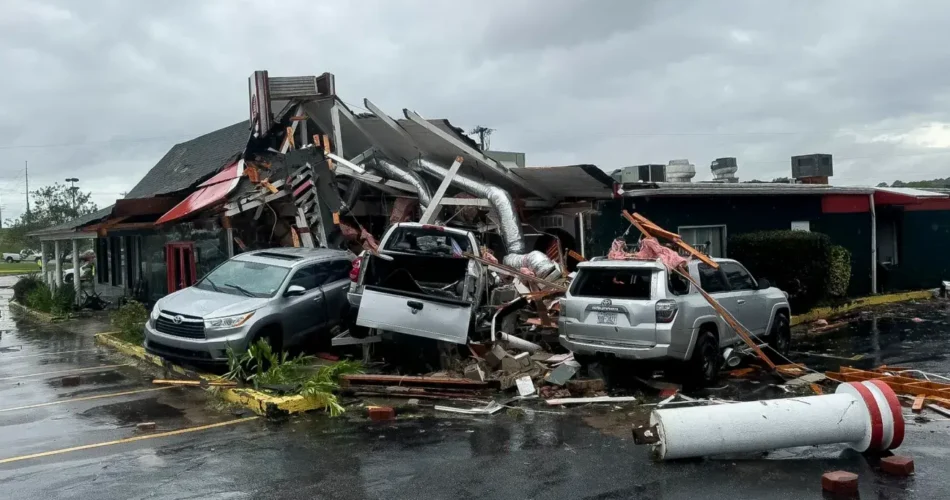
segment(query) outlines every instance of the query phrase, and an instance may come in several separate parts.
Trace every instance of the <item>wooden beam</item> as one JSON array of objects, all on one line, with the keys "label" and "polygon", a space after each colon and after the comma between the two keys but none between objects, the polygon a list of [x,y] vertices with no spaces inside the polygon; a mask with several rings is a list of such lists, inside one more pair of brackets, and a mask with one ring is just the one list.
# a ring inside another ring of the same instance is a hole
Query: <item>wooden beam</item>
[{"label": "wooden beam", "polygon": [[363,162],[370,157],[375,153],[375,147],[371,147],[366,150],[360,154],[353,158],[349,159],[349,162],[354,163],[352,164],[362,165]]},{"label": "wooden beam", "polygon": [[399,135],[410,145],[419,152],[419,148],[412,137],[394,120],[369,100],[364,98],[364,105],[371,113],[377,117]]},{"label": "wooden beam", "polygon": [[416,113],[404,108],[404,114],[406,118],[421,126],[433,134],[465,154],[471,157],[481,164],[503,176],[526,191],[546,200],[550,201],[554,199],[553,195],[537,185],[533,185],[501,165],[495,160],[486,156],[481,152],[429,122]]},{"label": "wooden beam", "polygon": [[440,210],[442,200],[452,181],[458,172],[463,161],[462,157],[458,156],[451,166],[447,174],[443,179],[432,198],[430,203],[426,208],[419,222],[423,224],[430,224],[434,221]]},{"label": "wooden beam", "polygon": [[567,288],[561,285],[533,276],[525,274],[514,268],[503,264],[492,262],[467,252],[462,255],[487,267],[509,275],[518,277],[524,281],[548,287],[559,292],[566,292]]},{"label": "wooden beam", "polygon": [[[286,154],[289,149],[293,147],[294,139],[294,134],[297,128],[300,121],[293,121],[290,127],[288,127],[285,138],[282,144],[279,152],[282,154]],[[304,110],[303,105],[298,105],[295,112],[295,115],[300,115],[304,114]]]},{"label": "wooden beam", "polygon": [[342,157],[332,153],[326,153],[326,156],[331,159],[360,174],[366,174],[365,169],[349,161]]},{"label": "wooden beam", "polygon": [[[711,267],[718,269],[719,265],[709,257],[681,240],[676,234],[664,230],[647,219],[635,213],[632,216],[627,210],[623,210],[621,215],[645,235],[648,237],[657,237],[651,232],[651,227],[659,229],[662,233],[676,236],[676,238],[670,238],[673,244]],[[647,225],[640,223],[644,221]]]},{"label": "wooden beam", "polygon": [[916,413],[920,413],[923,409],[926,397],[926,395],[922,394],[916,396],[912,405],[912,412]]}]

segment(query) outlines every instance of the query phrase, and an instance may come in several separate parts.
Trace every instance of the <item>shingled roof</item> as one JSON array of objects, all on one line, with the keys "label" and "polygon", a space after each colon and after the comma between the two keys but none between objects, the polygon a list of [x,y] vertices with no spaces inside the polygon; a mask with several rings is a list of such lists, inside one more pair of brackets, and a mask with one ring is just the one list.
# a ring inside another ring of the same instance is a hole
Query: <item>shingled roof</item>
[{"label": "shingled roof", "polygon": [[250,133],[249,121],[242,121],[235,124],[176,145],[169,150],[166,154],[127,194],[125,198],[143,198],[172,193],[187,189],[217,172],[245,149]]}]

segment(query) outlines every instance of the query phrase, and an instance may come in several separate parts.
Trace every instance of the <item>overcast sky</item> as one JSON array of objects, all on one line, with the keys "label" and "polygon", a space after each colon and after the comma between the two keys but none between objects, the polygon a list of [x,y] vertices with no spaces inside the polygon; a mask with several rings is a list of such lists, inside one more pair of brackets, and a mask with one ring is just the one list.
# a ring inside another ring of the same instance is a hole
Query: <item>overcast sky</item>
[{"label": "overcast sky", "polygon": [[130,189],[173,144],[247,118],[247,78],[254,69],[268,69],[273,77],[333,72],[343,101],[359,105],[366,96],[394,116],[407,107],[429,118],[445,118],[467,130],[478,124],[495,128],[491,148],[526,152],[529,166],[593,163],[608,171],[622,166],[687,158],[697,166],[697,180],[710,180],[709,161],[722,156],[738,157],[740,179],[769,179],[790,174],[789,155],[821,152],[835,154],[834,184],[853,185],[950,176],[950,30],[950,4],[944,1],[822,1],[602,0],[595,2],[552,0],[407,1],[403,0],[314,1],[282,0],[278,3],[230,0],[103,1],[0,0],[0,176],[0,194],[4,220],[23,212],[23,166],[28,159],[31,188],[76,176],[102,207]]}]

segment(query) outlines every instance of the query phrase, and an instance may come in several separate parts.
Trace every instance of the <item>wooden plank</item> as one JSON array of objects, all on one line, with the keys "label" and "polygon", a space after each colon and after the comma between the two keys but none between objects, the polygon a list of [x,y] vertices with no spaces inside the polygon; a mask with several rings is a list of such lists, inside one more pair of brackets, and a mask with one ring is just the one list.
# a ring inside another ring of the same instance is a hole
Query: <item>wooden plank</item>
[{"label": "wooden plank", "polygon": [[238,385],[236,382],[222,381],[194,380],[157,379],[153,379],[152,384],[165,385],[190,386],[198,386],[203,387],[207,386],[218,387],[234,387]]},{"label": "wooden plank", "polygon": [[447,190],[450,186],[452,181],[458,172],[463,161],[462,157],[458,156],[451,166],[447,174],[441,182],[435,193],[431,198],[430,204],[426,207],[424,212],[419,221],[422,224],[432,224],[439,212],[442,200]]},{"label": "wooden plank", "polygon": [[914,413],[920,413],[923,409],[926,397],[925,395],[921,394],[916,396],[911,408]]},{"label": "wooden plank", "polygon": [[366,374],[355,374],[341,376],[341,381],[346,385],[401,385],[424,386],[450,386],[460,388],[481,389],[493,385],[489,382],[458,378],[415,376],[386,375]]}]

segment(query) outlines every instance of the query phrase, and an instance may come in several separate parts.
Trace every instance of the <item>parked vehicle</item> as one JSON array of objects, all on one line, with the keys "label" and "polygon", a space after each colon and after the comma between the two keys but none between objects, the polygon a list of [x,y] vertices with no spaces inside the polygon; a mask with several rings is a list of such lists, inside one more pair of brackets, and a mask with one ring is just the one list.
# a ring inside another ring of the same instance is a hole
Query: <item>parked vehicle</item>
[{"label": "parked vehicle", "polygon": [[22,257],[20,253],[5,252],[1,254],[4,261],[9,264],[11,263],[18,262],[22,261]]},{"label": "parked vehicle", "polygon": [[[599,260],[580,264],[569,290],[560,302],[559,342],[578,357],[609,357],[640,361],[660,362],[685,370],[688,380],[700,384],[715,383],[723,360],[722,351],[743,341],[687,280],[669,271],[658,261]],[[786,294],[763,279],[756,280],[739,262],[727,259],[714,259],[721,267],[716,269],[697,260],[691,261],[688,266],[691,276],[743,325],[781,354],[787,354],[790,340],[790,309]]]},{"label": "parked vehicle", "polygon": [[227,360],[227,349],[242,352],[257,339],[266,338],[277,351],[304,344],[320,333],[340,323],[346,316],[348,306],[346,295],[349,285],[352,254],[337,250],[297,248],[276,248],[240,254],[224,262],[193,285],[162,298],[155,304],[145,328],[145,346],[148,351],[169,358],[203,362],[222,362]]},{"label": "parked vehicle", "polygon": [[479,307],[483,300],[487,276],[481,265],[462,256],[465,251],[480,256],[479,244],[471,232],[455,228],[415,223],[401,223],[392,226],[383,237],[379,245],[379,255],[367,254],[354,262],[350,276],[354,283],[348,297],[354,316],[356,327],[350,330],[352,335],[365,336],[367,327],[461,344],[467,343]]}]

